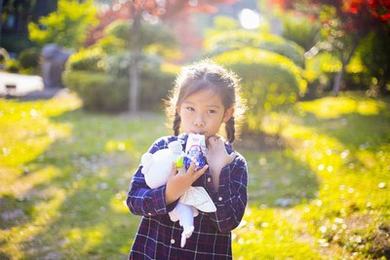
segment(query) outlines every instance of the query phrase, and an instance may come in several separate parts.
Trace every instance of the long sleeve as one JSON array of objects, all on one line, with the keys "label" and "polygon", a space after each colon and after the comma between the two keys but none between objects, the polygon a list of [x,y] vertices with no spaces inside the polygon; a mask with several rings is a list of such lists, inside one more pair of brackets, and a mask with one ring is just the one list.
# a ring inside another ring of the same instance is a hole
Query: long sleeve
[{"label": "long sleeve", "polygon": [[218,211],[211,213],[206,213],[212,221],[216,224],[217,228],[220,232],[229,232],[238,226],[243,216],[247,202],[247,164],[244,158],[239,154],[231,164],[227,165],[221,170],[219,187],[217,192],[213,192],[211,196]]},{"label": "long sleeve", "polygon": [[[165,195],[166,185],[153,189],[149,188],[146,183],[144,176],[141,171],[143,166],[139,166],[137,170],[132,179],[127,198],[126,202],[129,209],[133,214],[145,216],[152,216],[160,214],[165,214],[172,210],[176,206],[177,202],[172,203],[168,205],[166,204]],[[159,150],[167,147],[168,142],[169,141],[163,138],[160,138],[151,146],[148,152],[150,153],[154,153]]]}]

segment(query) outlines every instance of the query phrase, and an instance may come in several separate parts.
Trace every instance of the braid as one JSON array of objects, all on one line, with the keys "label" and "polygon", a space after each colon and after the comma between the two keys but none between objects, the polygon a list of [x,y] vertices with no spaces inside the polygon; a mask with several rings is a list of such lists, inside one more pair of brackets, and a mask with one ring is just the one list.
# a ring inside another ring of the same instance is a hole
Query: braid
[{"label": "braid", "polygon": [[231,143],[233,143],[235,139],[235,121],[234,117],[231,117],[225,124],[225,128],[227,136],[228,141]]},{"label": "braid", "polygon": [[181,119],[178,113],[176,112],[175,111],[175,115],[173,123],[173,127],[174,135],[177,136],[179,135],[179,131],[180,127]]}]

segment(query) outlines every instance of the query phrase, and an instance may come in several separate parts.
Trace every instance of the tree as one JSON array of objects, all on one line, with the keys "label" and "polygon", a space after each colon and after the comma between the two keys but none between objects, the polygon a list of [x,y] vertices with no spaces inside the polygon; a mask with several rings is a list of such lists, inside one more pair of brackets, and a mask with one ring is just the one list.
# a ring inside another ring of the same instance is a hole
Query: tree
[{"label": "tree", "polygon": [[31,22],[28,26],[30,40],[42,45],[46,43],[54,43],[69,48],[78,48],[82,46],[86,38],[86,32],[88,28],[96,23],[96,10],[93,4],[93,0],[88,0],[81,3],[77,0],[59,0],[57,11],[39,19],[38,23]]},{"label": "tree", "polygon": [[338,94],[346,67],[351,59],[360,43],[370,32],[379,30],[389,32],[390,10],[390,2],[377,0],[348,0],[344,1],[340,0],[303,0],[297,1],[279,0],[275,3],[282,8],[299,10],[317,17],[320,21],[322,25],[322,33],[325,40],[317,43],[308,53],[314,55],[322,50],[330,51],[336,54],[339,58],[342,65],[340,70],[336,75],[334,80],[333,89],[334,95]]},{"label": "tree", "polygon": [[142,47],[140,43],[140,36],[141,24],[144,19],[154,20],[155,19],[167,20],[180,14],[194,12],[214,12],[217,10],[214,4],[227,4],[235,2],[237,0],[213,0],[209,1],[205,0],[199,0],[195,1],[187,0],[168,0],[164,1],[146,0],[126,0],[128,1],[114,2],[113,5],[117,11],[123,17],[124,11],[118,11],[122,9],[120,6],[124,7],[128,10],[127,13],[132,25],[130,36],[132,58],[132,62],[129,71],[130,80],[129,103],[129,110],[132,114],[138,112],[138,98],[140,86],[139,81],[139,67],[140,55],[142,51]]}]

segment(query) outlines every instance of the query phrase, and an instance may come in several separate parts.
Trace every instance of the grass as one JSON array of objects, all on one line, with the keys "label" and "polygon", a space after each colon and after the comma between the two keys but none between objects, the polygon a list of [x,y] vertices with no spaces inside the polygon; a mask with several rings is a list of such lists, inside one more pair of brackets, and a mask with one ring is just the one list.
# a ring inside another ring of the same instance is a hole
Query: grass
[{"label": "grass", "polygon": [[[244,145],[239,151],[247,158],[250,170],[249,195],[249,205],[241,224],[233,233],[233,253],[236,259],[371,259],[389,256],[389,219],[390,126],[389,101],[369,99],[360,95],[350,94],[336,98],[330,97],[298,103],[287,111],[271,114],[264,119],[263,130],[271,135],[279,135],[283,141],[284,146],[273,149],[246,149]],[[0,259],[40,259],[44,258],[85,259],[125,259],[138,226],[139,218],[130,214],[123,202],[125,198],[131,176],[138,165],[140,156],[156,137],[170,133],[165,129],[163,116],[149,114],[136,117],[121,115],[99,115],[81,111],[79,99],[70,95],[46,101],[23,102],[0,100],[0,227]],[[255,139],[251,142],[261,142]]]}]

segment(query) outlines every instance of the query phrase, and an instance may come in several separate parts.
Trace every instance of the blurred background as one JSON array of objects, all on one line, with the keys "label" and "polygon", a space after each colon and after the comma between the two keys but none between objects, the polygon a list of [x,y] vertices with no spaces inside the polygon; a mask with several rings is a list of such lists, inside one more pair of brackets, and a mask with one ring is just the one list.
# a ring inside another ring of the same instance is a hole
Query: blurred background
[{"label": "blurred background", "polygon": [[241,77],[242,96],[248,108],[241,126],[241,136],[234,146],[247,158],[249,166],[249,204],[241,224],[233,233],[233,256],[237,259],[384,259],[390,258],[390,195],[389,191],[390,169],[390,50],[390,2],[375,0],[301,0],[297,1],[279,0],[132,0],[0,0],[0,259],[126,259],[140,219],[129,213],[124,202],[131,177],[139,163],[139,158],[156,138],[171,133],[163,113],[163,106],[181,66],[207,58],[227,67]]}]

